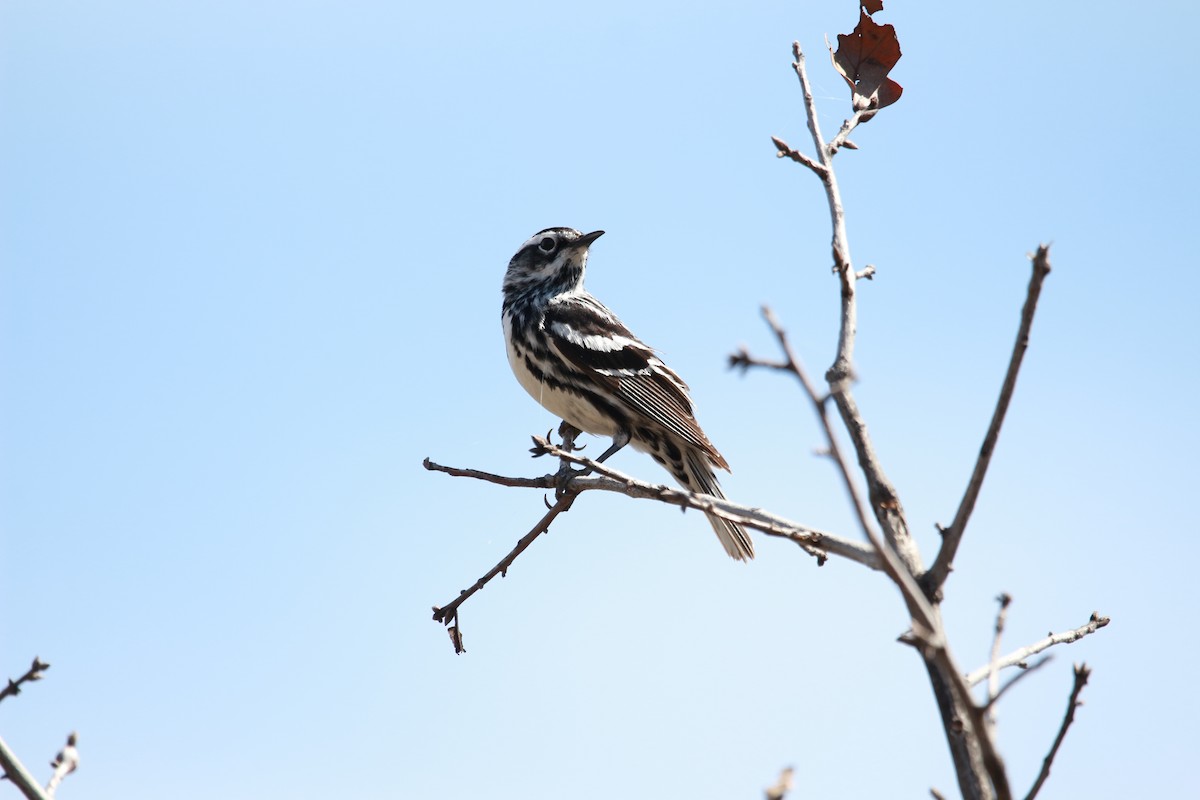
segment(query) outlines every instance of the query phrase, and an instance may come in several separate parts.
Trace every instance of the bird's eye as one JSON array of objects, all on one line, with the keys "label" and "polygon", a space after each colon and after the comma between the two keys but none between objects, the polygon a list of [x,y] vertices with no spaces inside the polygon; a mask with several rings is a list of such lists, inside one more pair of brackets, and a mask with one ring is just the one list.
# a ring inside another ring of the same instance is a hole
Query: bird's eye
[{"label": "bird's eye", "polygon": [[551,237],[544,237],[539,244],[540,249],[546,252],[551,252],[555,247],[555,240]]}]

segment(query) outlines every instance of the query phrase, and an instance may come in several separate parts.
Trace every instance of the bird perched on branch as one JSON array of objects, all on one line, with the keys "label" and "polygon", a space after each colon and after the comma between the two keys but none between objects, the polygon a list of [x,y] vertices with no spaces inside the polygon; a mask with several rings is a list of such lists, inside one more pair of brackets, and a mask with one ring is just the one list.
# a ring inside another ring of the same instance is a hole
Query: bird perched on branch
[{"label": "bird perched on branch", "polygon": [[[612,444],[596,461],[603,461],[627,444],[648,453],[688,490],[724,499],[714,468],[729,469],[727,462],[702,431],[695,418],[687,384],[607,308],[584,289],[584,274],[590,246],[605,232],[584,233],[563,227],[542,230],[524,243],[510,261],[503,283],[503,325],[510,364],[519,382],[542,406],[577,430],[612,438]],[[739,561],[753,558],[753,545],[742,526],[709,514],[708,518],[727,553]]]}]

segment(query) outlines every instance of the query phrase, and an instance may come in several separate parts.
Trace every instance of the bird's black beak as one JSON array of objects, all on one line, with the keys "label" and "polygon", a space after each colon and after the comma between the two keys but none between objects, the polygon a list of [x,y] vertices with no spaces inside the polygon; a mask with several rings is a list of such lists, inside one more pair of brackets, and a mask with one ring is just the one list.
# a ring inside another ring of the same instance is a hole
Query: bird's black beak
[{"label": "bird's black beak", "polygon": [[581,235],[573,244],[577,246],[581,246],[585,247],[589,245],[605,233],[603,230],[599,230]]}]

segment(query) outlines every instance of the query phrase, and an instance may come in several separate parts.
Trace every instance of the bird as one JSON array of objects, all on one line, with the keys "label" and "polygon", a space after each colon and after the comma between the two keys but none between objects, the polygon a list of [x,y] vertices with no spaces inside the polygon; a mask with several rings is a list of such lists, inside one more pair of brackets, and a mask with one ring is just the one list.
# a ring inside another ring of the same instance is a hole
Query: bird
[{"label": "bird", "polygon": [[[596,461],[603,461],[627,445],[648,454],[689,491],[725,498],[714,469],[730,470],[727,462],[698,424],[687,384],[623,324],[615,314],[583,287],[589,250],[604,230],[582,233],[574,228],[554,227],[540,231],[525,241],[510,260],[503,281],[502,321],[509,363],[520,385],[545,408],[572,428],[612,440],[612,444]],[[755,550],[743,526],[710,514],[709,521],[728,555],[739,561],[752,560]]]}]

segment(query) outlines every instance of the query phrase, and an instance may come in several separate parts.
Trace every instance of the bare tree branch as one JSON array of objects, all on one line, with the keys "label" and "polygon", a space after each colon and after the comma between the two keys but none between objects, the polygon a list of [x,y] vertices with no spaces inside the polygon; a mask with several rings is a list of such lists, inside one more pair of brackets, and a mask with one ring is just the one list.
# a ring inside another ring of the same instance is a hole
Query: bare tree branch
[{"label": "bare tree branch", "polygon": [[449,604],[433,607],[433,619],[448,626],[456,652],[465,652],[459,620],[459,607],[497,576],[504,576],[511,565],[550,525],[557,516],[569,510],[580,493],[593,490],[616,492],[636,499],[650,499],[711,514],[795,543],[823,564],[829,555],[837,555],[875,570],[885,569],[876,548],[793,522],[759,508],[744,506],[725,499],[637,480],[599,462],[576,455],[573,449],[555,445],[546,438],[533,436],[535,454],[555,456],[563,465],[574,464],[584,467],[582,471],[563,471],[534,478],[518,478],[498,475],[478,470],[443,466],[427,458],[422,463],[427,470],[513,487],[555,488],[559,495],[558,500],[504,558]]},{"label": "bare tree branch", "polygon": [[1034,800],[1049,776],[1052,764],[1070,726],[1074,720],[1076,709],[1082,704],[1078,699],[1083,687],[1087,684],[1091,671],[1084,663],[1074,667],[1074,682],[1064,718],[1050,751],[1044,759],[1042,767],[1032,787],[1024,800]]},{"label": "bare tree branch", "polygon": [[[902,636],[899,641],[916,647],[924,658],[934,691],[943,715],[943,723],[954,760],[964,798],[994,797],[998,800],[1011,800],[1011,793],[1004,764],[985,720],[984,708],[974,702],[964,676],[959,672],[947,645],[934,648],[925,647],[911,636]],[[983,783],[986,778],[990,786]]]},{"label": "bare tree branch", "polygon": [[15,696],[20,693],[22,684],[38,681],[44,677],[43,673],[50,668],[50,664],[42,662],[36,655],[29,669],[21,676],[15,680],[9,679],[6,686],[0,690],[0,701],[10,696]]},{"label": "bare tree branch", "polygon": [[984,706],[985,712],[991,712],[1002,696],[1018,682],[1047,664],[1052,660],[1052,656],[1044,656],[1033,663],[1028,665],[1026,669],[1018,673],[1007,681],[992,695],[990,694]]},{"label": "bare tree branch", "polygon": [[830,388],[830,395],[850,436],[866,483],[872,512],[883,531],[882,540],[868,524],[864,529],[886,572],[900,590],[913,621],[913,630],[906,640],[918,647],[924,658],[939,706],[964,798],[1010,797],[1003,765],[977,707],[946,646],[940,615],[914,578],[924,572],[919,553],[911,537],[898,494],[881,467],[850,387],[853,379],[853,352],[857,321],[856,292],[857,273],[852,265],[839,186],[832,165],[833,150],[828,148],[823,139],[801,48],[793,43],[794,69],[802,87],[809,128],[822,171],[815,170],[825,189],[833,231],[831,246],[834,272],[838,275],[841,288],[841,312],[836,356],[825,376]]},{"label": "bare tree branch", "polygon": [[825,170],[825,174],[820,176],[824,180],[828,178],[829,158],[821,131],[815,101],[807,74],[804,55],[798,41],[794,41],[792,50],[794,58],[793,68],[800,82],[802,90],[808,127],[813,140],[816,152],[821,155],[821,165]]},{"label": "bare tree branch", "polygon": [[[570,477],[565,490],[575,494],[596,490],[618,493],[637,499],[647,499],[709,513],[760,531],[769,535],[790,540],[820,558],[836,555],[875,570],[882,569],[873,547],[798,523],[759,508],[742,505],[731,501],[660,484],[654,484],[633,478],[603,464],[564,451],[539,437],[534,439],[545,443],[546,454],[562,458],[600,474],[600,477]],[[428,470],[505,485],[550,488],[556,485],[557,475],[551,474],[537,478],[512,478],[479,471],[447,467],[426,459],[425,465]]]},{"label": "bare tree branch", "polygon": [[943,542],[933,564],[921,580],[927,595],[933,597],[938,596],[952,567],[953,561],[982,486],[1014,389],[1023,358],[1029,344],[1029,335],[1044,279],[1050,271],[1047,245],[1040,245],[1032,259],[1032,273],[1012,354],[996,406],[972,474],[952,524],[944,530]]},{"label": "bare tree branch", "polygon": [[[1028,646],[1017,650],[995,661],[994,668],[998,670],[1013,666],[1028,668],[1027,659],[1055,645],[1072,643],[1110,624],[1110,618],[1101,616],[1094,612],[1088,622],[1075,629],[1056,634],[1052,632],[1045,638]],[[986,679],[993,668],[993,664],[989,664],[966,675],[965,680],[969,686],[973,686]]]}]

